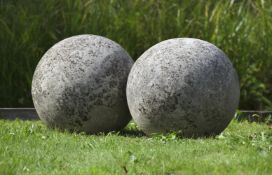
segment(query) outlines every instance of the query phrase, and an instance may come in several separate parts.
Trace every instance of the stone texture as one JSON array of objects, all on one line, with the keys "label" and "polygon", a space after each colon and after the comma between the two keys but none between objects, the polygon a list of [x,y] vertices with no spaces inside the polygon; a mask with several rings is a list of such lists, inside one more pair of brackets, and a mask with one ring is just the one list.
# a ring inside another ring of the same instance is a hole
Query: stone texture
[{"label": "stone texture", "polygon": [[126,91],[129,109],[133,118],[140,128],[147,134],[156,133],[163,133],[171,131],[181,132],[183,136],[190,137],[206,136],[218,134],[225,129],[233,117],[238,106],[240,92],[238,76],[227,56],[219,49],[215,46],[207,42],[198,39],[186,38],[177,38],[164,41],[155,45],[146,51],[135,63],[129,75]]},{"label": "stone texture", "polygon": [[38,64],[33,77],[32,86],[32,93],[34,105],[40,118],[50,127],[74,131],[90,133],[104,132],[121,129],[129,122],[130,118],[126,100],[125,90],[128,75],[133,63],[133,61],[127,52],[118,44],[104,37],[92,35],[80,35],[65,39],[56,44],[46,52]]}]

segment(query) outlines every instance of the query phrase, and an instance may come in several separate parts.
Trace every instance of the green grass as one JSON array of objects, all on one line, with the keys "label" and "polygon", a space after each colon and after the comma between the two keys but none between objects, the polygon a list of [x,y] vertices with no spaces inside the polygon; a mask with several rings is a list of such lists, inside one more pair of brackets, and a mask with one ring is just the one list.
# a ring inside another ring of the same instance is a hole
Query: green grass
[{"label": "green grass", "polygon": [[113,133],[97,135],[90,135],[60,132],[48,129],[39,121],[10,121],[0,120],[0,174],[110,174],[218,174],[272,174],[272,130],[268,125],[252,123],[232,121],[228,128],[220,135],[214,138],[184,139],[178,138],[173,134],[162,136],[147,137],[143,135],[136,129],[135,124],[131,123],[126,130],[120,133]]},{"label": "green grass", "polygon": [[4,84],[0,86],[0,107],[28,107],[32,106],[30,91],[32,76],[37,63],[44,53],[55,43],[69,36],[87,33],[105,36],[121,44],[135,60],[147,49],[153,45],[163,40],[178,37],[191,37],[203,39],[215,44],[229,56],[238,72],[240,80],[241,92],[240,109],[272,109],[272,70],[272,1],[266,0],[231,0],[227,1],[207,0],[130,0],[83,0],[79,1],[71,0],[46,0],[42,1],[28,0],[0,0],[0,82]]}]

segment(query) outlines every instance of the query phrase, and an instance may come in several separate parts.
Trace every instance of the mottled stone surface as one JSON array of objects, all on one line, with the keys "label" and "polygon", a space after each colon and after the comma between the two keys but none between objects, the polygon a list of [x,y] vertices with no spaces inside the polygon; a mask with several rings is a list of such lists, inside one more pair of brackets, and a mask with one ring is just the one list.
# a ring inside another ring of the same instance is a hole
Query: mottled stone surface
[{"label": "mottled stone surface", "polygon": [[225,129],[233,117],[238,106],[240,90],[238,77],[228,57],[219,49],[215,46],[207,42],[201,40],[188,38],[177,38],[164,41],[155,45],[146,51],[135,63],[129,75],[127,86],[127,96],[128,104],[132,117],[141,129],[147,134],[154,133],[163,133],[171,131],[181,132],[186,137],[213,135],[219,133]]},{"label": "mottled stone surface", "polygon": [[65,39],[56,44],[46,52],[40,61],[35,71],[32,83],[32,93],[34,105],[40,118],[50,127],[62,129],[66,129],[72,131],[84,131],[88,133],[106,132],[113,130],[118,130],[122,128],[129,122],[130,118],[126,100],[125,90],[128,75],[133,63],[133,61],[126,51],[118,44],[104,37],[92,35],[80,35]]}]

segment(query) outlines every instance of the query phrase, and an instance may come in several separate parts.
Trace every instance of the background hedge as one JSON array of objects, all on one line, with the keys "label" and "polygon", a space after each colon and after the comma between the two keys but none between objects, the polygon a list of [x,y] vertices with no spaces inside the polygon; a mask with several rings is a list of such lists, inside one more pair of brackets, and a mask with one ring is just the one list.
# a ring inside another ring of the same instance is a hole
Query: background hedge
[{"label": "background hedge", "polygon": [[21,0],[0,0],[0,107],[28,107],[33,106],[31,98],[31,81],[34,70],[41,56],[55,43],[69,36],[86,33],[105,36],[121,44],[135,60],[149,47],[163,40],[176,37],[191,37],[203,39],[215,44],[225,52],[232,61],[239,75],[241,90],[240,109],[272,109],[272,73],[271,69],[272,63],[272,1],[258,0],[231,0],[227,1],[207,0],[103,0]]}]

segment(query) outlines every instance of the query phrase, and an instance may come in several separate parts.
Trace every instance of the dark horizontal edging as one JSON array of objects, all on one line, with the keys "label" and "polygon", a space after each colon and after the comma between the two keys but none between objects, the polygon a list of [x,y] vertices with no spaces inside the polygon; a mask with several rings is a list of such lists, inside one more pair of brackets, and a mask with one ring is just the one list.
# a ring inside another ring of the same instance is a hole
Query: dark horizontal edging
[{"label": "dark horizontal edging", "polygon": [[272,111],[250,111],[242,110],[238,112],[237,113],[235,117],[238,121],[248,120],[250,122],[261,122],[272,123]]},{"label": "dark horizontal edging", "polygon": [[0,119],[11,120],[19,119],[24,120],[39,120],[38,114],[37,113],[35,109],[36,108],[0,108]]},{"label": "dark horizontal edging", "polygon": [[[35,108],[0,108],[0,119],[13,120],[17,118],[23,120],[39,120],[39,118]],[[238,121],[245,120],[247,120],[251,122],[255,121],[256,122],[272,122],[272,111],[251,111],[241,110],[243,111],[239,111],[235,117]]]}]

